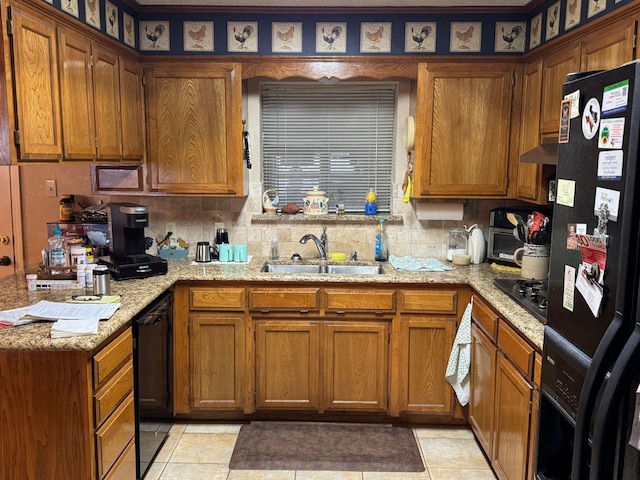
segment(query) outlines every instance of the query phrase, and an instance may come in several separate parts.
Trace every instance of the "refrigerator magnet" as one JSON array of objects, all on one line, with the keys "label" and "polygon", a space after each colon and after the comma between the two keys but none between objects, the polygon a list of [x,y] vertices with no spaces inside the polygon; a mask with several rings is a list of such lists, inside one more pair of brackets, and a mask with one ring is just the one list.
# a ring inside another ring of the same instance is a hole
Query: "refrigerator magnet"
[{"label": "refrigerator magnet", "polygon": [[603,287],[597,283],[589,280],[583,264],[582,263],[579,267],[576,283],[576,288],[581,294],[595,318],[598,318],[600,314],[603,296]]},{"label": "refrigerator magnet", "polygon": [[569,98],[565,98],[567,99],[562,100],[561,108],[561,112],[558,143],[569,143],[570,123],[570,118],[571,106],[572,100]]},{"label": "refrigerator magnet", "polygon": [[582,118],[582,131],[585,138],[589,140],[595,136],[598,130],[600,119],[600,104],[596,98],[590,98],[583,111]]},{"label": "refrigerator magnet", "polygon": [[565,271],[562,302],[564,308],[572,312],[573,312],[574,308],[575,282],[576,275],[576,271],[575,267],[569,265],[565,265]]},{"label": "refrigerator magnet", "polygon": [[609,115],[624,111],[627,109],[628,102],[629,80],[627,79],[608,86],[603,89],[602,115]]},{"label": "refrigerator magnet", "polygon": [[558,179],[557,184],[557,196],[556,203],[562,205],[570,207],[574,207],[575,187],[575,180]]},{"label": "refrigerator magnet", "polygon": [[618,149],[622,148],[623,143],[625,118],[609,118],[607,119],[603,119],[600,124],[598,148],[605,149]]},{"label": "refrigerator magnet", "polygon": [[611,151],[603,151],[599,152],[598,160],[597,177],[599,181],[619,181],[622,179],[623,157],[623,150],[613,150]]},{"label": "refrigerator magnet", "polygon": [[606,220],[617,221],[620,201],[620,192],[615,190],[607,189],[600,187],[596,187],[595,197],[593,210],[594,214],[600,218],[603,212],[606,208],[607,216]]}]

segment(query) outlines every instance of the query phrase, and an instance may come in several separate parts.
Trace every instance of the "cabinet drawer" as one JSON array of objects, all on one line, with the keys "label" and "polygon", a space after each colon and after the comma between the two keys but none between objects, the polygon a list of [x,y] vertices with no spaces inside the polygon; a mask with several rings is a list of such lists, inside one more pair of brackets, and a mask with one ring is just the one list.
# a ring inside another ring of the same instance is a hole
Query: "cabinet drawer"
[{"label": "cabinet drawer", "polygon": [[125,366],[104,385],[94,396],[94,401],[95,423],[98,427],[117,406],[133,389],[133,362],[130,360]]},{"label": "cabinet drawer", "polygon": [[319,288],[258,288],[249,291],[249,309],[266,312],[271,311],[298,311],[307,312],[319,310]]},{"label": "cabinet drawer", "polygon": [[190,310],[219,310],[223,309],[234,310],[243,310],[245,307],[245,288],[202,288],[192,287],[190,290]]},{"label": "cabinet drawer", "polygon": [[491,339],[491,340],[495,341],[498,318],[497,314],[482,300],[478,297],[474,295],[472,298],[472,317],[476,324],[478,324]]},{"label": "cabinet drawer", "polygon": [[393,312],[395,309],[395,302],[396,294],[394,290],[356,289],[325,289],[326,312],[367,312],[380,313]]},{"label": "cabinet drawer", "polygon": [[94,387],[96,390],[122,365],[126,362],[126,360],[132,357],[132,336],[131,329],[128,329],[99,352],[93,358],[93,367]]},{"label": "cabinet drawer", "polygon": [[520,335],[501,320],[498,325],[498,346],[523,373],[530,379],[532,379],[533,371],[534,351],[532,347],[522,339]]},{"label": "cabinet drawer", "polygon": [[421,312],[441,314],[456,314],[457,308],[457,291],[453,290],[447,290],[445,291],[440,290],[436,291],[399,291],[399,310],[409,312]]},{"label": "cabinet drawer", "polygon": [[134,398],[132,392],[127,398],[96,432],[96,453],[98,464],[98,475],[101,479],[109,470],[132,439],[134,435],[135,426],[134,409]]},{"label": "cabinet drawer", "polygon": [[107,475],[103,480],[132,480],[136,479],[136,455],[135,442],[131,441],[124,452],[119,458]]}]

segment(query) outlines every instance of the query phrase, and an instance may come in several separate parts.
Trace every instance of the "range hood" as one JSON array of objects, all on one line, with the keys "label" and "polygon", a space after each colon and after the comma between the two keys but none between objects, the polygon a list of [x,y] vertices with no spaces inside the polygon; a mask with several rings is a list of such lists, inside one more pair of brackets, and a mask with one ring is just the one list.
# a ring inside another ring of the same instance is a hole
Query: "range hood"
[{"label": "range hood", "polygon": [[545,137],[539,146],[527,152],[520,156],[520,161],[524,163],[531,163],[557,165],[558,143],[558,137]]}]

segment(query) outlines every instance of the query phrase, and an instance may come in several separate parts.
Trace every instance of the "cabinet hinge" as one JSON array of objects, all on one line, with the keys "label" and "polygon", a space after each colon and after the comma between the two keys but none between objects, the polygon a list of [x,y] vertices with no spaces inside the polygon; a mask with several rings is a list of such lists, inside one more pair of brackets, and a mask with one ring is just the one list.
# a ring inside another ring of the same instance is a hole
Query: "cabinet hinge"
[{"label": "cabinet hinge", "polygon": [[14,133],[14,141],[15,145],[20,145],[20,132],[19,130],[15,130]]},{"label": "cabinet hinge", "polygon": [[10,36],[12,36],[14,32],[13,29],[13,21],[10,19],[8,19],[7,22],[7,34]]},{"label": "cabinet hinge", "polygon": [[144,75],[141,77],[142,83],[143,84],[141,85],[146,86],[146,75]]}]

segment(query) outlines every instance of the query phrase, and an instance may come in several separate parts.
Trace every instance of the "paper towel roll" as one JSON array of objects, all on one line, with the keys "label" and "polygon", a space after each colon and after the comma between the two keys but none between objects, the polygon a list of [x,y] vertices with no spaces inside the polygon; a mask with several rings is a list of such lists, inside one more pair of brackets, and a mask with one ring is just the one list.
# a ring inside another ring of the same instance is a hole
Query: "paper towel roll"
[{"label": "paper towel roll", "polygon": [[463,203],[457,202],[416,202],[416,211],[418,220],[452,220],[459,221],[463,219],[464,207]]}]

